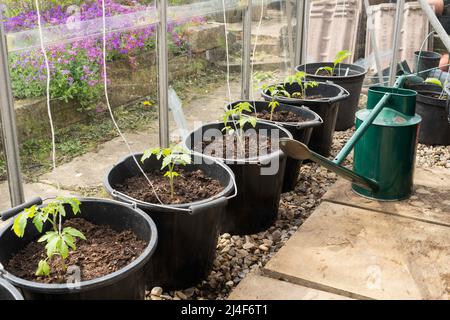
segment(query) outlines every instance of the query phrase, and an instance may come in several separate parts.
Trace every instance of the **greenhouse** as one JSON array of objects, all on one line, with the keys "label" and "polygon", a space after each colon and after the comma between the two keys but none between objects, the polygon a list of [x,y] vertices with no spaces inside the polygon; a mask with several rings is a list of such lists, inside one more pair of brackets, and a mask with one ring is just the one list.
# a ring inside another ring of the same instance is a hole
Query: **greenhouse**
[{"label": "greenhouse", "polygon": [[[145,300],[148,305],[170,304],[183,299],[172,314],[209,317],[242,316],[261,318],[275,313],[271,300],[450,300],[450,0],[2,0],[1,4],[0,58],[0,300]],[[225,300],[234,307],[227,312],[220,300]],[[195,300],[212,300],[219,304],[205,305]]]}]

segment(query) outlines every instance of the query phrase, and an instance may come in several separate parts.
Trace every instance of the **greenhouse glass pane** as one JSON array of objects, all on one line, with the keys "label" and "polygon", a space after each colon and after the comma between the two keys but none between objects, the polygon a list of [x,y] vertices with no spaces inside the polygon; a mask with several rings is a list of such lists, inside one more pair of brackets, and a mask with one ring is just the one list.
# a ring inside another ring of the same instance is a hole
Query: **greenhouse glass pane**
[{"label": "greenhouse glass pane", "polygon": [[[169,21],[168,25],[169,53],[169,81],[171,89],[169,93],[169,101],[172,109],[182,110],[183,115],[178,111],[172,112],[170,129],[173,140],[179,139],[181,131],[199,126],[200,122],[214,121],[222,117],[224,105],[240,97],[241,66],[242,60],[242,8],[239,1],[231,0],[204,0],[190,1],[182,0],[180,1],[169,1],[170,6],[168,12]],[[224,23],[223,4],[226,8],[226,24]],[[227,52],[229,64],[229,72],[227,77]],[[225,47],[228,42],[228,53]],[[181,119],[185,118],[185,126]],[[228,33],[225,39],[225,29]]]},{"label": "greenhouse glass pane", "polygon": [[[57,186],[61,186],[62,192],[83,195],[102,195],[102,181],[107,169],[128,153],[126,146],[119,137],[108,112],[104,91],[102,40],[102,1],[65,0],[61,1],[40,1],[43,24],[43,35],[51,73],[50,92],[51,98],[50,102],[56,135],[56,149],[57,169],[52,172],[52,145],[46,99],[46,69],[41,49],[36,10],[33,5],[34,1],[7,1],[5,24],[10,54],[9,59],[19,136],[23,175],[27,184],[26,188],[27,198],[33,195],[53,195],[58,192]],[[156,20],[157,15],[153,1],[130,1],[106,0],[107,77],[109,100],[119,127],[123,130],[134,152],[140,152],[153,141],[157,141],[157,113]]]}]

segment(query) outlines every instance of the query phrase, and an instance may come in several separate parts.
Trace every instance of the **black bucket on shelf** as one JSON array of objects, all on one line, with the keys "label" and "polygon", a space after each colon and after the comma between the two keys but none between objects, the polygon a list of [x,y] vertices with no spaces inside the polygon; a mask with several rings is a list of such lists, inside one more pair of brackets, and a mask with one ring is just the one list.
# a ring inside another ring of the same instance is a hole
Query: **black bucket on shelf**
[{"label": "black bucket on shelf", "polygon": [[[407,88],[414,90],[418,93],[416,100],[416,113],[422,117],[422,121],[419,134],[419,142],[428,145],[450,145],[450,133],[449,116],[447,107],[449,99],[443,96],[443,90],[440,86],[429,84],[423,84],[421,85],[411,85]],[[439,96],[442,96],[441,100]]]},{"label": "black bucket on shelf", "polygon": [[414,54],[415,63],[414,68],[414,72],[419,76],[425,79],[429,77],[430,72],[434,69],[439,67],[441,56],[440,54],[435,52],[429,51],[416,51]]},{"label": "black bucket on shelf", "polygon": [[[35,282],[19,278],[5,270],[2,275],[5,280],[21,290],[25,299],[30,300],[145,300],[145,268],[156,247],[158,237],[155,224],[143,211],[113,200],[93,199],[80,199],[81,203],[80,207],[81,213],[77,216],[97,225],[106,225],[117,231],[130,230],[140,239],[148,243],[143,253],[127,266],[117,271],[99,278],[72,284],[48,284]],[[31,223],[28,224],[23,238],[18,238],[11,229],[14,221],[10,221],[0,233],[0,263],[5,266],[10,259],[29,243],[38,239],[41,235]],[[70,219],[74,217],[71,207],[67,205],[65,219]],[[44,230],[50,229],[49,222],[44,226]]]},{"label": "black bucket on shelf", "polygon": [[[263,98],[267,101],[276,100],[281,104],[285,104],[297,106],[303,106],[307,107],[316,113],[322,118],[323,122],[321,126],[316,128],[313,131],[309,144],[310,149],[326,157],[330,155],[338,112],[340,105],[349,95],[348,91],[341,87],[335,84],[326,82],[319,82],[317,87],[311,87],[306,90],[307,96],[313,96],[320,95],[322,98],[310,99],[304,99],[290,98],[278,96],[274,97],[271,96],[268,89],[263,90],[262,93]],[[299,87],[298,83],[288,84],[279,83],[285,85],[285,89],[291,94],[299,91]]]},{"label": "black bucket on shelf", "polygon": [[[224,162],[231,168],[235,176],[238,191],[237,196],[229,201],[222,223],[221,231],[237,235],[253,234],[268,229],[274,222],[277,218],[286,162],[286,155],[279,149],[265,156],[243,159],[225,159],[221,157],[214,158]],[[195,148],[196,144],[202,141],[204,138],[209,136],[208,132],[214,132],[221,133],[224,127],[224,123],[208,123],[193,131],[186,137],[185,142],[186,148],[200,154]],[[285,137],[292,138],[292,135],[285,129],[273,124],[261,121],[258,121],[254,129],[258,132],[264,132],[270,135],[274,129],[280,138]],[[252,128],[248,124],[242,129],[245,131]]]},{"label": "black bucket on shelf", "polygon": [[313,80],[321,82],[329,81],[338,85],[347,90],[349,94],[348,98],[341,103],[338,113],[335,130],[338,131],[344,131],[354,126],[355,122],[355,114],[358,108],[360,96],[365,76],[367,73],[367,69],[361,66],[353,64],[339,64],[335,69],[336,75],[332,76],[322,75],[317,75],[315,74],[318,69],[322,67],[333,67],[333,62],[326,62],[324,63],[309,63],[305,65],[296,66],[296,71],[302,71],[307,73],[307,78]]},{"label": "black bucket on shelf", "polygon": [[[321,126],[323,122],[319,115],[305,107],[299,107],[290,105],[280,104],[276,109],[276,111],[288,111],[298,115],[305,120],[301,122],[279,122],[262,119],[258,119],[259,121],[263,121],[275,124],[284,128],[290,132],[294,139],[304,144],[308,145],[314,128]],[[286,168],[283,183],[282,192],[294,191],[298,178],[302,161],[288,157],[286,161]],[[250,103],[256,112],[261,112],[264,110],[270,110],[269,102],[265,101],[246,101]],[[226,107],[228,109],[243,101],[236,101]]]},{"label": "black bucket on shelf", "polygon": [[[206,163],[202,157],[195,156],[191,164],[186,165],[182,170],[191,171],[202,170],[207,176],[217,179],[225,189],[213,198],[195,202],[163,207],[134,199],[115,191],[116,187],[121,184],[127,179],[141,174],[132,156],[127,156],[108,171],[104,181],[104,185],[108,193],[118,200],[126,202],[134,202],[154,220],[158,229],[159,237],[158,247],[147,267],[146,283],[148,288],[159,286],[169,289],[184,289],[196,285],[206,278],[211,270],[214,259],[221,223],[227,204],[227,197],[234,191],[233,174],[224,164],[217,162],[210,164]],[[157,160],[154,156],[145,161],[142,167],[146,172],[152,170],[160,170],[163,159]],[[142,154],[136,154],[136,159],[141,159]]]}]

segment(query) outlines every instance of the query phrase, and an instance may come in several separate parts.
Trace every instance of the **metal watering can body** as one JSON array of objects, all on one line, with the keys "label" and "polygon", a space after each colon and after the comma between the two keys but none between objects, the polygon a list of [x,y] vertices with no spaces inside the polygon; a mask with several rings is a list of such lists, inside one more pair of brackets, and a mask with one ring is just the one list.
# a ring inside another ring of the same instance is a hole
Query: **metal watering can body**
[{"label": "metal watering can body", "polygon": [[[416,91],[397,88],[403,84],[405,78],[400,78],[395,88],[383,87],[373,87],[369,88],[367,108],[356,112],[356,131],[333,161],[309,150],[308,147],[293,139],[280,139],[280,148],[291,157],[298,159],[310,159],[351,181],[353,190],[361,196],[387,201],[399,200],[407,198],[411,195],[413,188],[413,180],[419,129],[421,121],[421,116],[415,114]],[[341,166],[342,163],[354,148],[354,162],[353,171]]]},{"label": "metal watering can body", "polygon": [[400,200],[408,198],[413,190],[413,181],[419,130],[421,117],[415,114],[416,92],[411,90],[385,87],[373,87],[369,89],[367,108],[356,112],[356,127],[357,131],[386,93],[390,94],[381,111],[366,131],[355,144],[353,168],[357,174],[378,182],[378,191],[353,184],[352,189],[360,195],[381,200]]}]

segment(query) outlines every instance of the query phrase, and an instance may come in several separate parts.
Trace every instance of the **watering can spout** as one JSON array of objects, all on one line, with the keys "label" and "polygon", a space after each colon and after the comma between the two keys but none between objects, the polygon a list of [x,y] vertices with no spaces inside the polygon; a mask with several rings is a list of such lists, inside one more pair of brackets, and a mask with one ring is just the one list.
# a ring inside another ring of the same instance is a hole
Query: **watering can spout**
[{"label": "watering can spout", "polygon": [[318,154],[312,151],[304,144],[298,141],[292,139],[286,138],[280,138],[280,147],[284,153],[285,153],[290,157],[299,160],[305,160],[309,159],[326,168],[334,172],[340,176],[350,181],[354,184],[371,191],[377,192],[379,188],[379,184],[375,181],[371,179],[362,176],[356,173],[351,170],[341,166]]}]

